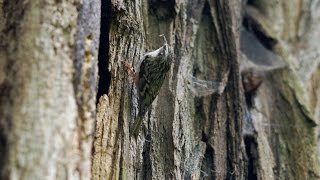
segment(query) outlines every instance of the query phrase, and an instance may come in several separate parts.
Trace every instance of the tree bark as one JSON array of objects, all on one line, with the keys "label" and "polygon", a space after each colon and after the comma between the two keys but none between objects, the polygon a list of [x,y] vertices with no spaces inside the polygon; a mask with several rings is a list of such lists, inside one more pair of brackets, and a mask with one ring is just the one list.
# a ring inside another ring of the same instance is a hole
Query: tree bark
[{"label": "tree bark", "polygon": [[[114,1],[69,1],[65,0],[29,1],[18,1],[0,0],[0,179],[288,179],[320,179],[320,125],[320,63],[318,46],[320,26],[319,2],[315,0],[276,0],[234,1],[230,0],[192,1],[175,0],[159,1]],[[159,94],[146,114],[138,138],[130,137],[129,133],[138,111],[136,86],[121,63],[126,62],[135,67],[145,54],[162,46],[160,34],[164,34],[173,52],[173,63]],[[205,93],[189,88],[196,83],[204,83],[208,86]],[[245,31],[254,39],[242,44]],[[256,86],[246,86],[246,79],[250,83],[251,78],[256,78]],[[261,66],[266,59],[274,61],[266,67]],[[245,60],[254,65],[243,69]]]},{"label": "tree bark", "polygon": [[319,134],[319,98],[320,94],[319,83],[320,62],[319,57],[318,39],[319,25],[319,2],[306,0],[298,1],[277,1],[259,0],[250,2],[246,6],[246,14],[244,18],[245,25],[252,30],[261,42],[273,52],[281,56],[286,63],[286,67],[278,70],[267,73],[266,79],[257,92],[254,102],[255,106],[251,111],[254,126],[257,133],[254,137],[246,139],[246,143],[249,159],[253,167],[251,175],[258,179],[320,179],[320,155],[316,149],[320,147]]},{"label": "tree bark", "polygon": [[[97,123],[93,154],[93,166],[92,171],[94,179],[196,179],[204,177],[211,179],[244,179],[244,149],[242,145],[241,122],[242,116],[240,94],[240,85],[238,60],[239,46],[238,41],[240,16],[240,3],[230,1],[192,1],[188,2],[170,1],[163,2],[149,1],[110,1],[102,5],[108,7],[107,14],[110,18],[108,30],[108,69],[111,76],[110,81],[110,86],[106,87],[108,92],[100,97],[97,109]],[[167,38],[169,44],[174,51],[173,65],[161,90],[151,109],[145,117],[140,136],[136,139],[129,137],[129,126],[135,119],[137,105],[134,100],[136,95],[134,85],[121,65],[122,60],[136,65],[146,51],[151,51],[161,46],[160,34],[164,34]],[[209,81],[223,82],[227,85],[223,94],[216,94],[204,97],[196,97],[186,88],[189,75]]]},{"label": "tree bark", "polygon": [[1,132],[0,139],[1,179],[89,179],[91,175],[91,154],[95,114],[95,108],[97,69],[98,41],[100,29],[100,4],[98,0],[88,2],[70,1],[6,1],[0,1],[1,13],[1,20],[0,77],[0,126]]}]

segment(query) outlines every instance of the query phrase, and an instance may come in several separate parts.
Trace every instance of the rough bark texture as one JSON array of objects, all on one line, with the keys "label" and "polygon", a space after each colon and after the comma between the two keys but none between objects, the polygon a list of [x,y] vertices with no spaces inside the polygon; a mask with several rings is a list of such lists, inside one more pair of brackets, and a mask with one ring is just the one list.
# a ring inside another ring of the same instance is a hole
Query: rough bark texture
[{"label": "rough bark texture", "polygon": [[246,7],[246,13],[244,21],[247,27],[252,30],[264,45],[274,52],[279,54],[288,65],[284,68],[267,74],[267,78],[257,92],[251,111],[254,127],[257,132],[254,137],[245,138],[248,155],[249,167],[251,167],[251,176],[258,179],[320,179],[319,149],[319,127],[320,113],[319,99],[320,95],[319,80],[320,65],[319,52],[319,32],[320,28],[319,19],[319,1],[298,0],[290,1],[281,0],[281,1],[258,0],[256,1],[249,1]]},{"label": "rough bark texture", "polygon": [[1,13],[0,35],[1,39],[0,58],[0,129],[1,133],[0,137],[1,179],[89,179],[91,175],[91,152],[95,113],[98,44],[100,17],[100,1],[91,1],[81,3],[77,1],[14,1],[6,0],[0,1]]},{"label": "rough bark texture", "polygon": [[[242,145],[241,124],[242,114],[240,97],[240,86],[238,58],[238,44],[240,15],[240,3],[229,1],[164,1],[109,1],[101,6],[108,6],[107,13],[109,20],[107,29],[108,51],[108,68],[110,77],[110,84],[107,88],[108,93],[100,97],[97,109],[97,123],[93,154],[93,166],[92,171],[94,179],[197,179],[201,177],[223,179],[244,179],[244,149]],[[137,139],[129,137],[129,125],[134,119],[136,112],[135,93],[133,84],[121,65],[121,60],[134,64],[138,62],[147,51],[151,51],[161,46],[160,34],[164,34],[174,51],[174,62],[170,72],[161,90],[150,111],[146,115],[140,135]],[[195,97],[187,88],[188,74],[201,79],[226,83],[225,91],[220,95],[214,95],[203,97]]]},{"label": "rough bark texture", "polygon": [[[129,0],[87,1],[73,0],[20,1],[0,0],[0,179],[267,179],[320,179],[320,69],[319,33],[320,29],[320,2],[316,0],[250,0],[246,1],[234,0],[166,0]],[[146,116],[137,139],[129,136],[129,129],[137,113],[137,95],[135,86],[122,65],[122,60],[135,66],[145,53],[159,48],[162,44],[159,34],[164,34],[173,50],[173,63],[159,94]],[[256,73],[264,79],[259,87],[260,79],[256,90],[248,93],[242,83],[244,73],[240,72],[243,54],[239,42],[240,28],[246,29],[272,54],[277,54],[277,61],[282,59],[286,67]],[[204,96],[196,96],[188,88],[191,76],[209,82],[219,82],[225,85],[223,92]]]}]

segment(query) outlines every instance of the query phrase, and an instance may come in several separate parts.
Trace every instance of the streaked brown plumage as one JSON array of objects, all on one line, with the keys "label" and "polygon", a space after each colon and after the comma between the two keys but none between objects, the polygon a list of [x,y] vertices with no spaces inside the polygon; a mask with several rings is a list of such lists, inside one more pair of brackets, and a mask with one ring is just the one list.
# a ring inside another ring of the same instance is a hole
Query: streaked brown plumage
[{"label": "streaked brown plumage", "polygon": [[136,83],[138,87],[138,91],[139,101],[138,99],[139,112],[135,121],[130,130],[130,135],[138,136],[140,127],[142,123],[145,114],[157,96],[166,76],[166,75],[170,68],[172,60],[172,56],[168,45],[166,40],[164,36],[164,45],[158,49],[149,53],[145,54],[143,59],[139,65],[138,64],[137,70],[135,75]]}]

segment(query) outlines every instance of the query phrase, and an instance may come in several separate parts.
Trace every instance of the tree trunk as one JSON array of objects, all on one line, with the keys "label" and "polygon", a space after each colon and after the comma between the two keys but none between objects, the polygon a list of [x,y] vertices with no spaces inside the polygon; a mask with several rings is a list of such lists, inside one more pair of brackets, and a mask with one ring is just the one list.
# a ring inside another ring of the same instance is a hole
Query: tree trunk
[{"label": "tree trunk", "polygon": [[[0,179],[267,179],[320,179],[320,129],[318,125],[320,118],[320,63],[318,47],[320,26],[319,2],[310,0],[278,1],[272,0],[238,1],[226,0],[204,1],[137,1],[97,1],[19,1],[0,0]],[[162,46],[160,34],[164,34],[173,52],[173,62],[159,93],[144,117],[139,136],[135,138],[129,135],[131,125],[136,119],[138,109],[137,88],[121,62],[127,62],[135,67],[143,59],[143,55]],[[194,85],[205,87],[199,91]]]},{"label": "tree trunk", "polygon": [[258,38],[265,46],[275,53],[279,54],[286,63],[287,67],[267,73],[266,79],[257,92],[254,102],[255,107],[251,109],[251,113],[254,127],[257,132],[253,137],[245,138],[249,161],[253,167],[251,176],[252,175],[258,179],[320,179],[320,154],[316,149],[320,147],[319,132],[320,107],[319,103],[320,91],[319,85],[320,81],[320,70],[319,47],[318,48],[320,24],[319,2],[306,0],[283,1],[256,0],[248,2],[244,19],[245,25],[255,33]]},{"label": "tree trunk", "polygon": [[[240,85],[238,59],[239,16],[240,4],[235,2],[227,1],[215,1],[211,2],[201,1],[180,2],[174,1],[158,2],[148,1],[144,2],[136,1],[125,2],[119,1],[112,1],[101,4],[107,10],[108,26],[104,32],[108,34],[105,41],[109,43],[107,50],[108,72],[99,72],[110,76],[110,85],[106,84],[99,90],[107,93],[100,96],[97,111],[97,123],[93,154],[93,166],[92,170],[94,179],[197,179],[201,177],[223,179],[244,179],[244,150],[242,145],[241,122],[242,114],[240,96]],[[138,139],[129,137],[129,128],[136,114],[135,88],[133,83],[121,65],[121,61],[135,64],[142,59],[143,54],[162,46],[159,34],[164,34],[173,50],[173,65],[159,94],[152,107],[145,117]],[[187,88],[187,84],[189,75],[205,80],[227,83],[223,93],[200,97],[195,97]],[[106,71],[105,67],[100,67],[101,71]]]},{"label": "tree trunk", "polygon": [[100,4],[98,0],[87,2],[69,1],[19,1],[1,0],[1,20],[0,77],[0,127],[1,131],[0,138],[1,179],[91,179],[91,154],[96,106],[95,104],[96,92],[98,41],[100,29]]}]

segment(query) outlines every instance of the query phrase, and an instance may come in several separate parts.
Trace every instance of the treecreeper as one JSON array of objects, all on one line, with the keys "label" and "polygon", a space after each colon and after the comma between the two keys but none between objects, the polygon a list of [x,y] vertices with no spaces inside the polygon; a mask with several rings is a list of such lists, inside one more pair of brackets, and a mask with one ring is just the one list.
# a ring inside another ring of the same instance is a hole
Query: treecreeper
[{"label": "treecreeper", "polygon": [[135,138],[138,136],[140,128],[144,118],[145,114],[151,106],[153,102],[159,93],[160,89],[162,86],[168,72],[171,66],[172,60],[172,53],[164,35],[160,35],[164,40],[163,46],[158,49],[151,52],[146,53],[141,61],[137,65],[137,67],[134,72],[131,65],[125,63],[124,67],[125,66],[128,70],[129,74],[133,79],[137,87],[138,95],[138,109],[139,111],[136,117],[134,122],[130,128],[130,136],[134,136]]}]

